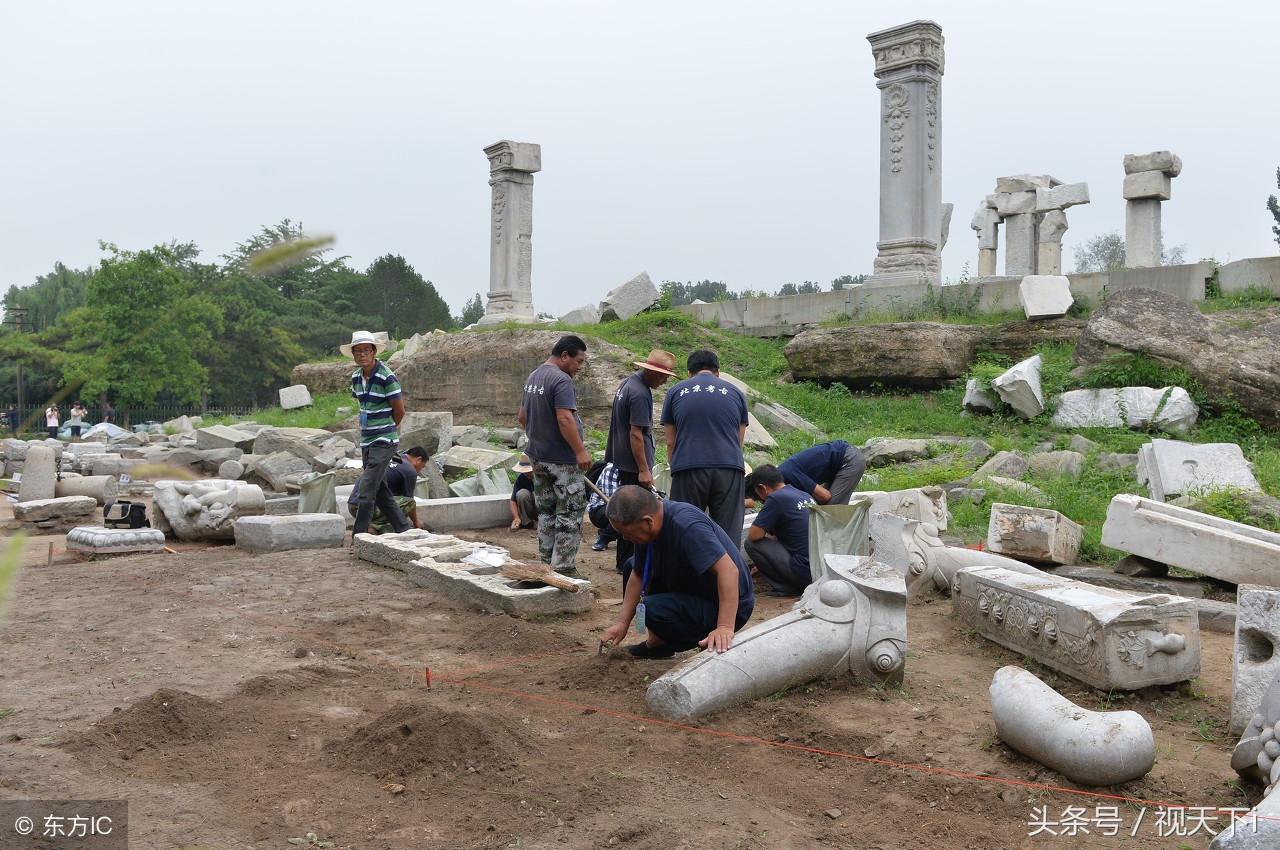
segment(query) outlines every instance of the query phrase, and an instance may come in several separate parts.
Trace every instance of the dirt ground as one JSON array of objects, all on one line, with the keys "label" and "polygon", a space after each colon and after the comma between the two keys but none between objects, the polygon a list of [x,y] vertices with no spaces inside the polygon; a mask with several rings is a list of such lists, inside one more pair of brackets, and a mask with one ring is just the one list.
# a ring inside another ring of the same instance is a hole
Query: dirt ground
[{"label": "dirt ground", "polygon": [[[129,800],[131,848],[283,848],[329,841],[337,848],[896,848],[1205,847],[1211,836],[1190,817],[1180,832],[1134,799],[1204,808],[1250,805],[1229,765],[1231,636],[1203,633],[1203,675],[1192,683],[1110,696],[1027,664],[1082,707],[1137,710],[1153,725],[1158,763],[1148,777],[1116,788],[1081,789],[996,740],[987,690],[996,669],[1024,660],[957,627],[947,598],[931,597],[909,604],[909,664],[902,689],[877,689],[845,680],[814,683],[683,726],[657,722],[644,707],[645,686],[680,661],[637,661],[618,651],[597,655],[599,633],[616,618],[620,582],[612,570],[614,552],[594,553],[585,543],[578,566],[598,587],[597,603],[588,615],[532,621],[486,614],[410,584],[401,573],[358,561],[345,549],[256,556],[225,546],[82,562],[61,551],[62,537],[28,537],[24,563],[0,631],[0,797],[17,799],[116,798]],[[1069,807],[1081,818],[1105,818],[1115,806],[1116,837],[1090,822],[1088,835],[1029,835],[1035,809],[1054,832],[1068,831]],[[534,533],[499,529],[459,535],[508,546],[518,558],[537,559]],[[791,601],[761,597],[753,623],[788,611]]]}]

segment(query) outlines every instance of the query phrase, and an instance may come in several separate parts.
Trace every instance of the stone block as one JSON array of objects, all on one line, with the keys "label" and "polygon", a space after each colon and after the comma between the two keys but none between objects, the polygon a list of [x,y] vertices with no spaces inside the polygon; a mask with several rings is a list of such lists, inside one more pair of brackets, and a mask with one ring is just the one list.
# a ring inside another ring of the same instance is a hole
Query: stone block
[{"label": "stone block", "polygon": [[1035,453],[1028,458],[1030,472],[1041,477],[1062,476],[1077,480],[1081,477],[1085,463],[1085,459],[1083,455],[1075,451],[1064,450]]},{"label": "stone block", "polygon": [[[433,460],[424,466],[420,472],[417,487],[420,495],[433,499],[448,498],[450,494],[447,484],[439,467]],[[425,485],[426,492],[420,492]]]},{"label": "stone block", "polygon": [[1124,178],[1123,189],[1124,200],[1157,199],[1162,201],[1171,199],[1171,180],[1169,176],[1159,171],[1147,171],[1129,174]]},{"label": "stone block", "polygon": [[1153,427],[1176,433],[1185,433],[1194,425],[1198,417],[1198,409],[1186,391],[1180,387],[1151,388],[1145,387],[1128,387],[1117,389],[1089,389],[1068,391],[1058,396],[1058,407],[1050,421],[1055,428],[1066,429],[1093,427],[1118,428],[1126,427],[1143,430]]},{"label": "stone block", "polygon": [[840,676],[876,685],[901,684],[906,656],[906,588],[901,573],[868,557],[828,554],[822,577],[808,587],[790,612],[743,630],[735,636],[731,647],[722,653],[699,652],[687,663],[655,680],[646,691],[646,703],[651,711],[669,720],[703,716],[747,700],[763,698],[793,685]]},{"label": "stone block", "polygon": [[982,384],[977,378],[970,378],[966,383],[966,388],[962,403],[963,409],[977,413],[989,413],[995,410],[996,402],[991,396],[982,390]]},{"label": "stone block", "polygon": [[479,425],[456,425],[452,427],[451,445],[456,446],[483,448],[488,448],[490,432],[484,427]]},{"label": "stone block", "polygon": [[763,425],[772,431],[777,432],[802,431],[807,433],[814,434],[818,431],[817,427],[780,404],[757,402],[753,407],[754,414]]},{"label": "stone block", "polygon": [[298,479],[313,471],[310,460],[299,457],[287,451],[277,451],[259,459],[246,474],[266,484],[269,489],[278,492],[286,492],[290,483],[296,484]]},{"label": "stone block", "polygon": [[[12,506],[15,521],[34,523],[49,521],[59,521],[82,520],[97,513],[98,503],[94,498],[86,496],[68,496],[28,501],[20,501]],[[78,522],[70,522],[73,526]]]},{"label": "stone block", "polygon": [[1275,651],[1280,642],[1280,588],[1245,584],[1237,589],[1237,614],[1232,673],[1232,700],[1230,730],[1231,734],[1241,734],[1258,709],[1263,697],[1271,683],[1280,673],[1280,654]]},{"label": "stone block", "polygon": [[1034,192],[1040,189],[1047,189],[1053,186],[1060,185],[1059,181],[1049,175],[1043,175],[1021,174],[997,178],[996,187],[996,194]]},{"label": "stone block", "polygon": [[1073,299],[1068,278],[1061,275],[1049,275],[1029,275],[1023,278],[1018,291],[1018,300],[1028,319],[1055,318],[1065,316],[1073,303]]},{"label": "stone block", "polygon": [[352,551],[358,558],[381,566],[402,570],[414,584],[431,589],[465,605],[476,605],[491,613],[504,613],[519,617],[549,616],[590,611],[592,604],[591,582],[579,579],[569,579],[579,586],[579,591],[574,593],[543,585],[512,580],[502,576],[499,567],[481,563],[467,563],[463,560],[477,552],[511,564],[508,552],[498,547],[420,530],[413,530],[399,534],[356,535]]},{"label": "stone block", "polygon": [[558,321],[563,325],[569,325],[598,324],[600,321],[600,314],[599,310],[595,304],[586,304],[561,316]]},{"label": "stone block", "polygon": [[239,518],[234,523],[235,547],[254,553],[267,553],[301,549],[341,547],[345,538],[346,526],[342,516],[329,513],[308,513],[289,516],[252,516]]},{"label": "stone block", "polygon": [[972,477],[974,483],[978,483],[989,476],[998,476],[1017,480],[1027,473],[1030,467],[1028,459],[1020,451],[1000,451],[975,471]]},{"label": "stone block", "polygon": [[[1146,198],[1126,201],[1125,258],[1128,269],[1160,267],[1162,263],[1162,219],[1161,200],[1154,198]],[[1111,278],[1113,290],[1115,280],[1123,275],[1113,274]]]},{"label": "stone block", "polygon": [[1124,155],[1123,160],[1125,175],[1154,171],[1161,172],[1171,177],[1176,177],[1181,173],[1182,163],[1180,157],[1168,151],[1157,151],[1142,155]]},{"label": "stone block", "polygon": [[748,411],[748,425],[744,435],[743,445],[747,448],[765,450],[776,447],[777,443],[756,417]]},{"label": "stone block", "polygon": [[286,452],[309,461],[321,452],[319,445],[332,439],[333,435],[329,432],[322,429],[291,427],[265,427],[258,431],[253,447],[253,453],[260,455],[268,455],[279,452]]},{"label": "stone block", "polygon": [[660,292],[650,279],[647,273],[643,272],[611,290],[600,304],[600,322],[606,322],[627,319],[642,312],[657,303],[660,297]]},{"label": "stone block", "polygon": [[991,385],[1005,403],[1010,405],[1018,416],[1024,419],[1030,419],[1044,412],[1044,401],[1040,381],[1041,356],[1037,355],[1022,361],[991,381]]},{"label": "stone block", "polygon": [[1072,450],[1079,453],[1084,454],[1094,451],[1100,448],[1099,444],[1079,434],[1073,434],[1069,443]]},{"label": "stone block", "polygon": [[203,471],[210,474],[217,474],[222,464],[229,460],[237,460],[247,467],[252,462],[256,460],[253,456],[247,455],[239,448],[223,448],[219,449],[199,450],[200,459],[197,466]]},{"label": "stone block", "polygon": [[1227,263],[1218,268],[1220,290],[1225,294],[1237,292],[1252,286],[1271,292],[1273,296],[1280,298],[1280,255],[1260,258],[1249,258]]},{"label": "stone block", "polygon": [[55,497],[78,496],[88,496],[94,498],[99,506],[103,506],[108,502],[116,500],[118,495],[118,482],[114,476],[97,476],[63,477],[55,486]]},{"label": "stone block", "polygon": [[[265,498],[264,516],[285,516],[298,514],[301,495],[294,496],[279,494],[272,494]],[[355,523],[353,517],[351,524]]]},{"label": "stone block", "polygon": [[995,567],[970,567],[958,571],[952,584],[953,604],[963,627],[974,628],[985,637],[1017,653],[1024,654],[1057,671],[1103,690],[1134,690],[1158,684],[1170,684],[1196,677],[1200,667],[1200,640],[1197,611],[1193,600],[1165,595],[1140,595],[1043,574],[1030,575]]},{"label": "stone block", "polygon": [[128,474],[133,467],[145,464],[147,461],[140,459],[128,459],[116,454],[88,455],[85,460],[85,471],[91,476],[112,476],[118,479],[122,476]]},{"label": "stone block", "polygon": [[493,432],[493,437],[509,447],[515,449],[522,449],[527,443],[527,436],[522,428],[496,428]]},{"label": "stone block", "polygon": [[126,529],[86,526],[80,526],[70,530],[67,534],[66,548],[70,551],[83,552],[96,555],[147,552],[160,552],[164,550],[166,537],[161,530],[149,528]]},{"label": "stone block", "polygon": [[[13,438],[4,438],[2,444],[5,457],[7,461],[24,461],[30,444],[26,441]],[[102,447],[101,444],[94,444],[99,446],[100,451]]]},{"label": "stone block", "polygon": [[1232,488],[1248,492],[1259,492],[1261,488],[1251,472],[1252,466],[1244,457],[1238,445],[1231,443],[1195,444],[1157,438],[1140,448],[1137,470],[1139,482],[1149,485],[1152,500],[1165,501],[1171,496],[1220,490]]},{"label": "stone block", "polygon": [[467,469],[486,470],[495,467],[503,469],[511,469],[519,460],[519,453],[460,446],[454,446],[437,456],[443,467],[444,475],[451,477],[464,473]]},{"label": "stone block", "polygon": [[449,411],[437,412],[426,412],[415,411],[406,413],[400,424],[399,432],[401,451],[418,445],[433,456],[449,449],[452,445],[453,413]]},{"label": "stone block", "polygon": [[201,428],[196,430],[196,449],[205,449],[237,448],[245,452],[253,451],[255,435],[223,425],[214,425]]},{"label": "stone block", "polygon": [[352,443],[344,439],[338,439],[331,442],[327,448],[321,449],[319,453],[311,459],[312,470],[318,472],[327,472],[345,464],[350,458],[350,454],[358,448]]},{"label": "stone block", "polygon": [[992,713],[998,737],[1012,748],[1079,784],[1093,786],[1111,786],[1141,778],[1151,770],[1155,761],[1154,737],[1149,723],[1136,711],[1095,712],[1076,705],[1027,671],[1014,666],[1006,666],[996,672],[990,690]]},{"label": "stone block", "polygon": [[1064,184],[1051,188],[1036,188],[1036,212],[1046,212],[1052,210],[1063,210],[1072,206],[1090,203],[1088,184],[1083,182],[1068,184]]},{"label": "stone block", "polygon": [[436,532],[449,531],[460,529],[482,529],[509,525],[511,520],[509,508],[509,493],[496,495],[454,498],[431,499],[418,507],[418,516],[427,527]]},{"label": "stone block", "polygon": [[927,456],[929,452],[929,441],[922,439],[904,439],[872,438],[866,442],[862,448],[867,468],[871,468],[914,460]]},{"label": "stone block", "polygon": [[1019,278],[1036,273],[1038,253],[1037,216],[1033,213],[1006,216],[1004,221],[1005,243],[1005,275]]},{"label": "stone block", "polygon": [[1144,558],[1232,583],[1280,587],[1280,534],[1185,508],[1129,494],[1117,494],[1110,502],[1100,538],[1102,545]]},{"label": "stone block", "polygon": [[[42,444],[31,444],[26,450],[18,498],[19,502],[55,500],[58,469],[56,457],[53,449]],[[15,514],[15,519],[21,519]]]},{"label": "stone block", "polygon": [[996,210],[999,215],[1006,217],[1023,214],[1031,214],[1036,212],[1036,193],[1033,189],[1009,193],[1003,192],[995,194]]},{"label": "stone block", "polygon": [[991,512],[987,538],[987,550],[1023,561],[1069,565],[1075,563],[1082,539],[1083,527],[1056,511],[994,502]]},{"label": "stone block", "polygon": [[279,396],[281,409],[288,410],[311,406],[313,402],[310,392],[305,385],[300,384],[279,389]]}]

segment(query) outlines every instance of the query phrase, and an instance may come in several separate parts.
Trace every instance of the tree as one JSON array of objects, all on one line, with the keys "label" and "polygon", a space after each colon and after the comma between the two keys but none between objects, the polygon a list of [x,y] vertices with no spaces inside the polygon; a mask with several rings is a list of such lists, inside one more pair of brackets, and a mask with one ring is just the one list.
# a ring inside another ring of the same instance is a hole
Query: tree
[{"label": "tree", "polygon": [[63,372],[63,383],[90,396],[111,390],[122,407],[150,404],[161,392],[169,392],[182,401],[196,402],[206,388],[209,373],[197,360],[199,354],[207,350],[222,327],[222,311],[184,273],[198,252],[193,245],[172,243],[137,252],[122,251],[113,245],[102,244],[112,255],[104,259],[86,287],[86,308],[73,312],[75,321],[68,345],[69,362]]},{"label": "tree", "polygon": [[457,325],[463,327],[473,324],[485,315],[485,307],[480,293],[476,293],[473,298],[466,303],[461,315],[456,321]]},{"label": "tree", "polygon": [[1081,246],[1073,249],[1076,263],[1075,273],[1101,272],[1125,268],[1125,246],[1123,238],[1117,230],[1090,238]]},{"label": "tree", "polygon": [[294,334],[281,325],[279,317],[289,302],[264,280],[236,271],[229,274],[214,269],[218,278],[205,288],[223,315],[224,332],[217,335],[212,344],[199,354],[199,361],[208,371],[209,401],[217,407],[256,407],[269,403],[276,390],[290,383],[292,368],[306,359],[306,353],[298,343]]},{"label": "tree", "polygon": [[365,273],[364,295],[362,300],[363,312],[379,317],[381,324],[380,330],[388,330],[394,339],[439,328],[448,330],[454,326],[447,303],[440,297],[433,284],[425,279],[400,255],[388,254],[375,260]]},{"label": "tree", "polygon": [[33,285],[23,288],[11,286],[3,300],[6,318],[14,308],[25,308],[24,329],[28,331],[41,331],[54,325],[61,314],[84,305],[86,283],[92,273],[88,270],[82,271],[68,268],[60,262],[56,262],[53,272],[38,277]]},{"label": "tree", "polygon": [[817,293],[823,290],[817,283],[805,280],[802,284],[787,283],[783,285],[777,293],[778,296]]},{"label": "tree", "polygon": [[743,296],[739,293],[729,290],[726,283],[719,281],[704,280],[697,283],[683,283],[672,281],[664,281],[660,288],[664,296],[670,294],[670,306],[677,306],[691,303],[696,300],[711,302],[737,299]]},{"label": "tree", "polygon": [[867,278],[867,274],[861,274],[856,276],[846,275],[841,276],[831,281],[831,290],[834,291],[860,284]]},{"label": "tree", "polygon": [[[1267,203],[1267,207],[1276,221],[1276,225],[1272,227],[1276,242],[1280,245],[1280,202],[1275,194],[1269,196]],[[1280,168],[1277,168],[1277,188],[1280,188]]]}]

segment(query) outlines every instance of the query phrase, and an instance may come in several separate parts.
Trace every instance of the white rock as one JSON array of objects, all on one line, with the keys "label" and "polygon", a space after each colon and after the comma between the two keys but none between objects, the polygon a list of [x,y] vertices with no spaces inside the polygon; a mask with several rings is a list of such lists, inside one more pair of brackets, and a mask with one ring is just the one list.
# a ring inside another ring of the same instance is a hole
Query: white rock
[{"label": "white rock", "polygon": [[1021,418],[1030,419],[1044,412],[1044,402],[1040,382],[1040,371],[1042,360],[1038,354],[1019,363],[1001,375],[991,381],[991,385],[1005,403],[1009,404]]},{"label": "white rock", "polygon": [[1036,193],[1036,212],[1042,212],[1065,209],[1075,205],[1086,204],[1090,203],[1088,184],[1084,182],[1065,184],[1051,188],[1037,188]]},{"label": "white rock", "polygon": [[993,412],[997,403],[988,394],[982,391],[980,381],[974,377],[967,381],[962,404],[963,408],[972,412],[987,413]]},{"label": "white rock", "polygon": [[1150,171],[1162,172],[1176,178],[1181,173],[1182,163],[1180,157],[1168,151],[1157,151],[1142,155],[1125,155],[1123,159],[1124,170],[1126,175]]},{"label": "white rock", "polygon": [[1260,492],[1261,488],[1251,471],[1252,465],[1245,459],[1239,446],[1233,443],[1193,444],[1163,439],[1155,439],[1140,448],[1137,474],[1139,482],[1149,485],[1152,500],[1166,501],[1168,497],[1233,488],[1248,492]]},{"label": "white rock", "polygon": [[1123,188],[1123,197],[1127,200],[1134,200],[1152,198],[1168,201],[1171,197],[1171,177],[1159,171],[1146,171],[1126,175],[1124,179]]},{"label": "white rock", "polygon": [[305,385],[295,385],[279,389],[280,404],[282,409],[287,410],[311,406],[313,402],[308,389]]},{"label": "white rock", "polygon": [[1069,278],[1061,275],[1028,275],[1021,280],[1018,292],[1019,303],[1028,319],[1064,317],[1073,304]]},{"label": "white rock", "polygon": [[1008,193],[1033,192],[1039,189],[1047,189],[1055,185],[1059,185],[1059,181],[1048,175],[1021,174],[997,178],[996,187],[996,193]]},{"label": "white rock", "polygon": [[567,325],[598,324],[600,320],[600,313],[595,304],[586,304],[561,316],[558,321],[562,324]]},{"label": "white rock", "polygon": [[1020,191],[1011,193],[999,193],[995,194],[997,212],[1002,216],[1006,217],[1019,214],[1028,214],[1036,212],[1036,193],[1032,191]]},{"label": "white rock", "polygon": [[1056,511],[998,503],[992,505],[987,538],[987,550],[1025,561],[1069,565],[1075,563],[1083,536],[1083,527]]},{"label": "white rock", "polygon": [[600,321],[604,322],[627,319],[642,312],[657,303],[660,297],[660,292],[650,279],[647,273],[642,272],[609,292],[600,305]]}]

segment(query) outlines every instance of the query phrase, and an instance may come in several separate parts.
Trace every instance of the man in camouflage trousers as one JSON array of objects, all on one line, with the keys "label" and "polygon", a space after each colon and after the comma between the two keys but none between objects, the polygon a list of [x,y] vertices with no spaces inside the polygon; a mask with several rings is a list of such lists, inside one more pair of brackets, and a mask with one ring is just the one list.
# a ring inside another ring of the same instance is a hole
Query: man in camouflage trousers
[{"label": "man in camouflage trousers", "polygon": [[584,472],[590,469],[592,460],[583,442],[583,426],[577,413],[573,377],[584,366],[586,346],[581,337],[566,335],[557,342],[550,357],[529,376],[523,388],[519,422],[526,431],[529,441],[525,450],[531,460],[535,502],[538,513],[539,558],[562,574],[577,575],[574,563],[581,540],[581,528],[587,500]]}]

